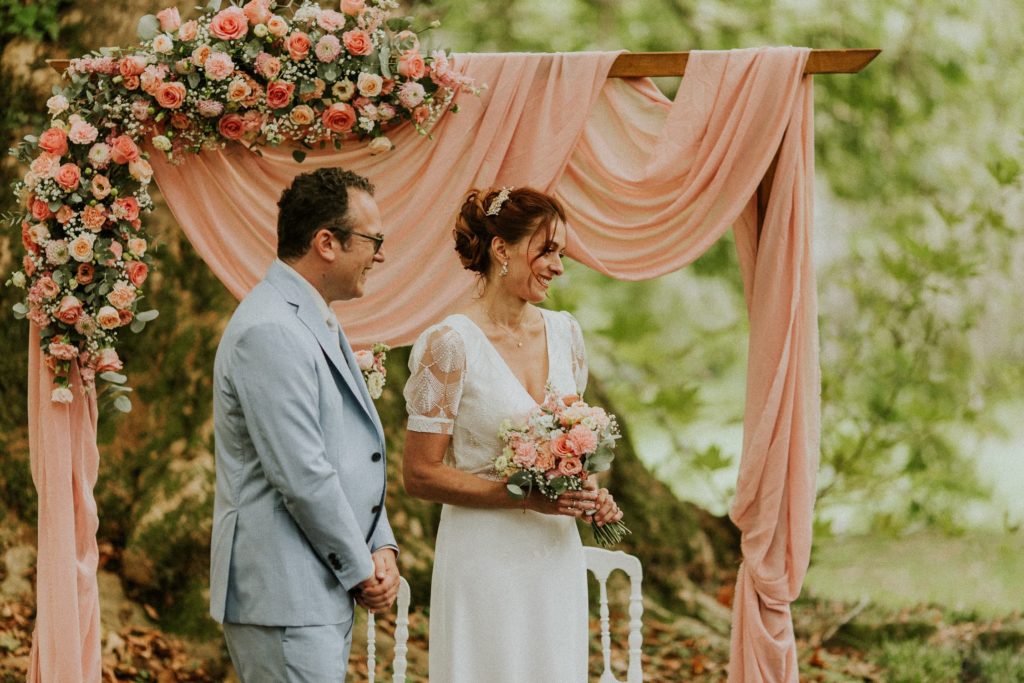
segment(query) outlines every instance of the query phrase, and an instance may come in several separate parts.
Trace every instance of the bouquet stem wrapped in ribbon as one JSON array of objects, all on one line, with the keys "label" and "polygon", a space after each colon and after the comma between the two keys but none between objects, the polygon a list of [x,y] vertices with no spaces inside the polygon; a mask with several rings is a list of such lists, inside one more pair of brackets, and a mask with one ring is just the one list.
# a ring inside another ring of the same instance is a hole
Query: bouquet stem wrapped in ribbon
[{"label": "bouquet stem wrapped in ribbon", "polygon": [[[522,500],[534,490],[554,501],[565,492],[582,490],[589,475],[608,470],[614,458],[614,443],[621,437],[615,417],[601,408],[588,405],[577,395],[560,396],[548,385],[544,402],[522,419],[504,421],[498,434],[505,446],[494,462],[495,472],[506,479],[506,485],[511,497]],[[599,526],[591,519],[595,541],[604,548],[614,545],[631,531],[620,521]]]}]

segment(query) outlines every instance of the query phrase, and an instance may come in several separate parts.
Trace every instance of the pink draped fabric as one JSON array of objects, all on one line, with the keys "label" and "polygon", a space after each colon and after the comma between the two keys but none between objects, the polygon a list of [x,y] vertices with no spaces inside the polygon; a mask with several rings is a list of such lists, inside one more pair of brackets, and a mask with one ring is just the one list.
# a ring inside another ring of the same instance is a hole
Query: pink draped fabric
[{"label": "pink draped fabric", "polygon": [[[811,80],[802,76],[809,51],[799,47],[692,53],[675,103],[664,98],[648,80],[605,80],[616,53],[459,55],[456,64],[490,88],[479,98],[460,96],[461,112],[443,117],[427,141],[408,127],[393,132],[396,151],[373,158],[360,146],[314,153],[298,165],[287,150],[267,149],[260,157],[237,147],[201,155],[175,167],[154,156],[155,177],[172,211],[201,256],[235,296],[240,297],[260,279],[273,257],[277,197],[295,174],[320,166],[339,164],[375,181],[387,232],[386,262],[373,271],[365,297],[336,307],[353,343],[407,344],[472,292],[475,280],[460,267],[450,242],[452,221],[468,187],[528,185],[560,195],[570,214],[569,256],[614,277],[635,280],[658,276],[691,263],[732,226],[735,230],[751,323],[744,447],[732,517],[741,530],[744,561],[736,590],[730,681],[797,681],[796,654],[789,605],[799,592],[808,564],[818,447],[818,387],[815,283],[811,252],[813,137]],[[777,165],[760,234],[753,200],[757,187],[778,152]]]},{"label": "pink draped fabric", "polygon": [[76,393],[76,401],[66,406],[50,401],[52,386],[49,372],[42,363],[38,328],[32,324],[29,345],[29,391],[28,396],[31,475],[38,494],[37,614],[28,674],[28,681],[48,683],[75,683],[99,681],[101,676],[99,596],[96,577],[98,558],[96,535],[98,519],[93,493],[98,473],[99,455],[96,443],[97,407],[95,396],[81,396],[81,381],[77,367],[73,366],[70,378]]}]

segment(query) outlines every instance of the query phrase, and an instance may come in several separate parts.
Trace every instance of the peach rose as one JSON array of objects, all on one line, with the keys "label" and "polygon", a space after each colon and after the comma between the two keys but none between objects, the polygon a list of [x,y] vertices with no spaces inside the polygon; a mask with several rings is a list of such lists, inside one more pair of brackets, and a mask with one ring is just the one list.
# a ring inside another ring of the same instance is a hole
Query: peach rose
[{"label": "peach rose", "polygon": [[315,114],[312,108],[303,104],[293,108],[289,114],[290,119],[295,125],[303,126],[311,124],[315,118]]},{"label": "peach rose", "polygon": [[204,69],[208,77],[214,80],[223,80],[231,76],[235,69],[235,65],[231,58],[227,53],[219,52],[214,52],[205,60]]},{"label": "peach rose", "polygon": [[558,470],[563,475],[570,476],[578,474],[583,470],[581,459],[577,458],[564,458],[558,464]]},{"label": "peach rose", "polygon": [[56,220],[63,225],[68,223],[74,217],[75,213],[71,207],[67,205],[63,205],[58,210],[55,215]]},{"label": "peach rose", "polygon": [[145,239],[141,238],[132,238],[127,241],[129,253],[139,258],[140,258],[145,254],[148,245]]},{"label": "peach rose", "polygon": [[[78,355],[78,351],[77,347],[62,341],[51,341],[47,348],[49,355],[59,360],[72,360]],[[78,319],[76,316],[74,320],[65,320],[60,317],[59,311],[57,317],[68,324],[72,324]],[[73,299],[78,306],[78,314],[81,315],[81,307],[77,300],[73,297],[65,297],[65,299]],[[62,339],[62,337],[58,337],[55,339]]]},{"label": "peach rose", "polygon": [[551,441],[551,449],[554,454],[561,457],[573,456],[575,454],[569,440],[568,435],[563,433]]},{"label": "peach rose", "polygon": [[249,22],[253,24],[267,24],[271,18],[272,14],[269,8],[269,0],[251,0],[241,7],[245,15]]},{"label": "peach rose", "polygon": [[140,76],[133,75],[124,77],[122,84],[127,90],[137,90],[140,86]]},{"label": "peach rose", "polygon": [[[183,104],[186,97],[186,89],[183,83],[179,82],[162,83],[157,89],[156,96],[157,103],[162,107],[166,109],[179,109]],[[207,66],[208,73],[210,61],[208,59]]]},{"label": "peach rose", "polygon": [[184,130],[190,128],[192,124],[188,115],[181,111],[177,111],[172,114],[170,121],[172,127],[179,130]]},{"label": "peach rose", "polygon": [[41,199],[35,198],[31,204],[31,213],[34,219],[38,221],[43,221],[50,218],[54,215],[50,210],[47,203]]},{"label": "peach rose", "polygon": [[[150,95],[155,97],[158,88],[163,83],[163,79],[157,74],[148,70],[140,76],[140,85],[143,91]],[[137,100],[133,105],[132,112],[135,117],[140,120],[145,120],[148,116],[148,109],[149,103],[145,100]]]},{"label": "peach rose", "polygon": [[171,37],[165,34],[159,34],[153,38],[152,44],[154,52],[162,54],[170,53],[173,49],[173,41]]},{"label": "peach rose", "polygon": [[198,22],[194,20],[191,20],[184,23],[179,30],[178,35],[180,41],[192,41],[197,37],[198,29]]},{"label": "peach rose", "polygon": [[136,287],[140,287],[145,281],[148,275],[148,267],[143,261],[128,261],[125,266],[126,272],[130,283]]},{"label": "peach rose", "polygon": [[50,154],[59,157],[68,152],[67,138],[67,134],[62,130],[58,128],[50,128],[41,134],[38,142],[40,149]]},{"label": "peach rose", "polygon": [[350,54],[358,56],[365,56],[371,54],[373,50],[371,38],[367,32],[359,29],[344,32],[342,38],[345,48]]},{"label": "peach rose", "polygon": [[323,111],[322,116],[322,122],[327,129],[338,133],[345,133],[351,130],[354,126],[356,122],[356,114],[354,108],[350,105],[346,103],[334,103]]},{"label": "peach rose", "polygon": [[81,173],[77,165],[70,163],[66,163],[60,167],[54,177],[56,181],[61,187],[67,191],[72,191],[78,188],[81,177]]},{"label": "peach rose", "polygon": [[423,77],[426,72],[426,68],[424,60],[421,54],[416,51],[410,50],[402,53],[398,60],[398,71],[400,75],[410,79],[417,80]]},{"label": "peach rose", "polygon": [[124,164],[140,159],[140,150],[134,141],[127,135],[121,135],[113,139],[111,146],[111,158],[115,163]]},{"label": "peach rose", "polygon": [[212,48],[208,45],[203,44],[194,49],[191,55],[191,60],[193,64],[200,67],[204,66],[207,60],[212,53]]},{"label": "peach rose", "polygon": [[248,19],[243,9],[233,6],[219,12],[212,19],[209,29],[212,35],[222,40],[233,40],[243,37],[248,32]]},{"label": "peach rose", "polygon": [[95,175],[91,182],[91,190],[93,195],[96,199],[101,200],[108,196],[111,191],[111,185],[108,178],[104,175]]},{"label": "peach rose", "polygon": [[90,284],[93,280],[95,271],[94,265],[90,263],[80,263],[76,272],[76,280],[82,285]]},{"label": "peach rose", "polygon": [[95,254],[93,249],[96,236],[90,233],[80,235],[70,242],[69,247],[70,256],[76,261],[81,262],[91,262]]},{"label": "peach rose", "polygon": [[267,85],[267,103],[270,108],[275,109],[280,109],[286,107],[291,101],[295,88],[295,84],[284,81],[273,81]]},{"label": "peach rose", "polygon": [[267,24],[268,30],[271,35],[275,37],[282,37],[288,32],[288,23],[280,16],[274,15],[268,20]]},{"label": "peach rose", "polygon": [[365,349],[361,349],[353,352],[354,357],[357,365],[361,371],[368,371],[373,368],[374,358],[372,351]]},{"label": "peach rose", "polygon": [[29,235],[35,243],[41,243],[42,241],[50,239],[50,235],[48,227],[44,224],[38,223],[31,225],[28,229],[28,233]]},{"label": "peach rose", "polygon": [[244,133],[244,123],[243,119],[239,114],[231,113],[222,117],[218,123],[218,130],[222,136],[230,140],[240,140]]},{"label": "peach rose", "polygon": [[244,79],[236,78],[229,83],[227,93],[227,99],[231,102],[240,102],[246,98],[251,94],[251,89]]},{"label": "peach rose", "polygon": [[362,96],[370,98],[380,95],[383,85],[383,79],[379,75],[366,72],[361,72],[357,80],[357,88]]},{"label": "peach rose", "polygon": [[153,174],[153,170],[149,162],[141,158],[129,163],[129,172],[133,179],[142,184],[147,184],[151,181]]},{"label": "peach rose", "polygon": [[32,258],[28,255],[24,255],[22,264],[25,276],[31,278],[36,271],[36,267],[35,263]]},{"label": "peach rose", "polygon": [[96,321],[100,327],[107,330],[116,328],[120,326],[121,322],[120,316],[117,310],[111,306],[102,306],[96,314]]},{"label": "peach rose", "polygon": [[83,306],[79,299],[71,295],[66,295],[60,300],[55,316],[61,321],[69,325],[74,325],[83,314]]},{"label": "peach rose", "polygon": [[291,58],[296,61],[303,61],[308,55],[312,45],[308,36],[304,33],[300,31],[291,34],[285,41],[285,46],[288,51]]},{"label": "peach rose", "polygon": [[141,75],[145,69],[147,62],[146,57],[139,55],[132,55],[121,59],[118,63],[118,71],[122,77],[126,79],[130,77],[137,77]]},{"label": "peach rose", "polygon": [[126,197],[124,198],[118,198],[115,202],[113,208],[113,214],[116,219],[131,222],[139,218],[140,207],[135,197]]},{"label": "peach rose", "polygon": [[360,16],[365,10],[365,0],[342,0],[341,3],[340,8],[343,13],[350,16]]},{"label": "peach rose", "polygon": [[555,466],[555,458],[550,449],[550,445],[547,443],[542,443],[537,450],[537,459],[535,463],[535,466],[545,471],[549,470]]},{"label": "peach rose", "polygon": [[371,155],[376,155],[390,151],[394,146],[390,139],[385,136],[380,136],[373,139],[366,147]]},{"label": "peach rose", "polygon": [[117,309],[124,310],[129,309],[136,299],[136,292],[135,287],[124,281],[119,281],[114,284],[112,289],[107,295],[107,301]]},{"label": "peach rose", "polygon": [[98,351],[95,357],[95,370],[97,373],[110,372],[118,372],[123,369],[123,364],[115,349],[107,347]]},{"label": "peach rose", "polygon": [[178,29],[181,25],[181,20],[179,10],[175,7],[170,7],[162,10],[155,15],[158,20],[162,31],[167,32],[172,32]]}]

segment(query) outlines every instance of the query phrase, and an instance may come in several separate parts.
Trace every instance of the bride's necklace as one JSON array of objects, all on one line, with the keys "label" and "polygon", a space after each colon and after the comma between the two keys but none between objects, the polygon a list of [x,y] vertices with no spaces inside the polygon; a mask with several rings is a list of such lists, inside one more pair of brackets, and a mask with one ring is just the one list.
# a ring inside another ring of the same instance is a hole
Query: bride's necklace
[{"label": "bride's necklace", "polygon": [[525,312],[515,327],[515,332],[512,328],[497,321],[491,313],[490,310],[485,308],[485,313],[491,322],[508,336],[511,341],[515,344],[517,348],[522,348],[523,342],[521,335],[522,333],[522,325],[525,318]]}]

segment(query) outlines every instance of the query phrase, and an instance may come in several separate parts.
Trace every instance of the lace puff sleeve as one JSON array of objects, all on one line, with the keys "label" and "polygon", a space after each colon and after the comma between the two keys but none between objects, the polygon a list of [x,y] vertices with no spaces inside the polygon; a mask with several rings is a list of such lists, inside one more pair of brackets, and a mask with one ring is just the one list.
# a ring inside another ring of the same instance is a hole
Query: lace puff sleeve
[{"label": "lace puff sleeve", "polygon": [[465,342],[455,329],[445,326],[426,332],[414,345],[410,358],[411,375],[404,389],[408,419],[408,430],[412,431],[452,435],[454,424],[462,394],[466,364]]},{"label": "lace puff sleeve", "polygon": [[577,320],[569,312],[563,312],[569,322],[571,344],[572,366],[572,370],[578,394],[582,395],[586,388],[588,380],[588,368],[585,347],[581,327]]}]

